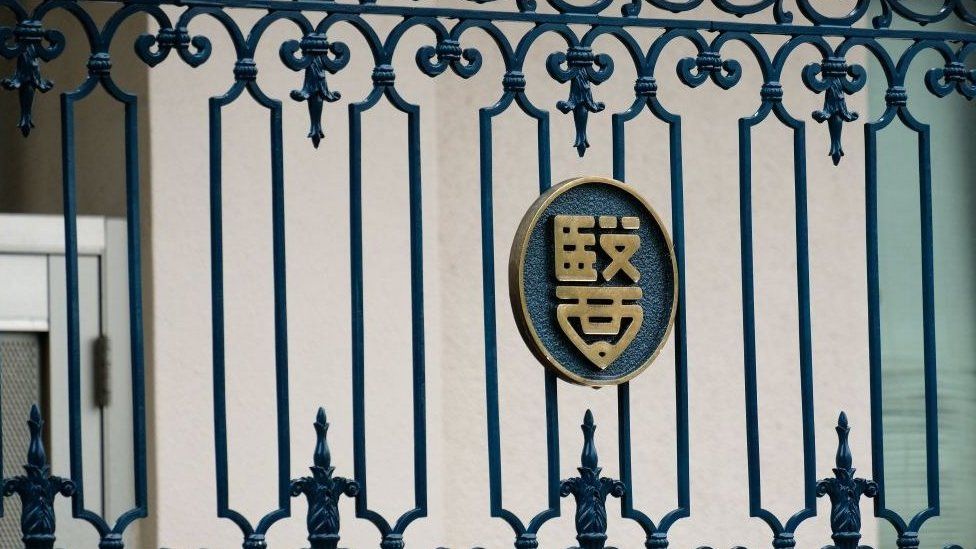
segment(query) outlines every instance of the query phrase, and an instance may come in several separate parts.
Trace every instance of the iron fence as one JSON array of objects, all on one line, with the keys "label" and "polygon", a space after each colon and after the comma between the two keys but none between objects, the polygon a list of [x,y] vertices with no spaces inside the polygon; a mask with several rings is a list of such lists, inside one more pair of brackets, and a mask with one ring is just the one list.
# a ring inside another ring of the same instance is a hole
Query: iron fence
[{"label": "iron fence", "polygon": [[[130,0],[112,5],[115,12],[101,25],[89,12],[87,2],[47,0],[30,9],[18,0],[0,0],[17,21],[13,27],[0,27],[0,55],[15,62],[2,86],[19,94],[21,132],[29,137],[36,94],[52,90],[43,65],[64,53],[66,37],[45,22],[52,12],[66,12],[82,26],[90,51],[85,82],[61,94],[62,162],[69,328],[70,470],[66,479],[51,475],[40,435],[41,416],[36,407],[29,417],[32,435],[25,476],[2,480],[4,495],[21,495],[24,544],[30,549],[52,548],[55,525],[52,501],[58,494],[71,498],[73,517],[87,521],[98,531],[101,549],[122,548],[125,529],[148,513],[137,107],[139,98],[119,87],[113,78],[110,48],[121,24],[133,16],[147,16],[159,29],[136,39],[135,52],[151,67],[174,55],[193,68],[209,61],[211,38],[189,33],[191,21],[210,16],[226,30],[236,54],[231,87],[209,103],[214,422],[218,514],[240,527],[244,549],[263,549],[269,529],[290,514],[292,497],[307,496],[309,540],[314,549],[336,548],[339,540],[338,498],[355,497],[356,516],[375,524],[384,549],[404,548],[411,524],[428,514],[428,486],[422,250],[420,108],[399,94],[392,59],[406,31],[417,26],[431,30],[437,41],[416,51],[416,64],[430,78],[451,71],[466,79],[481,69],[483,52],[463,45],[466,33],[477,28],[491,37],[506,68],[496,103],[479,111],[481,222],[490,513],[510,525],[516,548],[538,547],[539,528],[561,513],[560,498],[576,495],[578,540],[583,549],[602,548],[606,541],[606,497],[621,497],[621,515],[641,525],[648,549],[668,547],[670,527],[691,513],[689,481],[688,368],[684,280],[681,276],[675,331],[677,507],[656,519],[634,506],[630,385],[617,388],[620,480],[602,478],[593,439],[594,417],[586,414],[580,477],[560,481],[557,377],[546,376],[547,508],[524,518],[507,509],[502,492],[493,210],[493,124],[498,116],[515,108],[536,122],[539,191],[551,185],[550,112],[528,100],[523,69],[529,48],[544,35],[557,35],[567,48],[547,56],[548,75],[566,87],[567,96],[555,109],[573,117],[576,135],[554,137],[572,141],[581,157],[588,151],[587,118],[606,109],[593,87],[612,75],[615,63],[632,62],[637,73],[632,106],[612,116],[613,176],[625,181],[626,125],[646,110],[667,127],[670,142],[671,224],[679,274],[684,270],[682,118],[657,101],[661,51],[675,40],[690,43],[698,53],[672,66],[685,86],[698,87],[709,81],[726,90],[739,84],[742,64],[722,54],[727,43],[744,44],[761,69],[760,107],[738,127],[743,323],[744,327],[749,513],[767,523],[774,548],[794,547],[797,527],[815,514],[817,497],[830,496],[833,544],[840,548],[856,548],[860,537],[860,497],[874,498],[875,514],[896,529],[898,548],[917,548],[925,522],[940,512],[934,304],[930,126],[913,117],[905,81],[919,53],[933,52],[945,62],[926,71],[925,84],[933,95],[975,97],[976,9],[964,0],[934,1],[924,13],[903,0],[858,0],[847,15],[827,16],[809,0],[796,0],[795,14],[780,0],[757,0],[743,5],[724,0],[630,0],[616,14],[610,0],[581,4],[561,1],[516,0],[514,7],[497,0],[453,7],[317,0]],[[352,480],[333,476],[324,410],[316,419],[317,442],[311,478],[291,479],[285,254],[282,102],[266,94],[259,83],[255,53],[268,27],[279,20],[292,23],[297,37],[280,45],[280,61],[303,77],[290,99],[308,104],[310,141],[317,147],[324,138],[321,113],[340,97],[328,81],[357,54],[373,60],[372,87],[365,99],[349,104],[351,278],[354,459]],[[881,68],[886,108],[879,118],[866,123],[866,213],[872,480],[854,478],[847,416],[839,416],[835,477],[818,481],[815,456],[806,173],[806,121],[785,108],[781,80],[786,63],[801,45],[817,49],[824,59],[803,69],[803,83],[825,99],[811,119],[829,126],[827,149],[835,165],[843,161],[844,126],[858,118],[845,99],[865,87],[868,71],[847,59],[852,50],[865,51]],[[100,87],[125,108],[125,165],[131,329],[135,506],[118,517],[102,516],[86,507],[81,440],[75,105]],[[277,439],[277,507],[260,517],[244,517],[229,502],[222,237],[222,118],[224,109],[246,95],[267,111],[272,155],[274,302]],[[385,516],[369,507],[366,453],[363,285],[362,115],[384,100],[407,117],[408,135],[413,401],[414,505],[397,516]],[[787,517],[764,508],[761,493],[752,220],[752,129],[767,119],[776,119],[792,133],[799,324],[804,506]],[[906,516],[886,507],[878,253],[878,132],[898,122],[916,135],[919,154],[924,345],[927,505]],[[369,48],[359,52],[328,36],[340,24],[360,33]],[[594,50],[594,41],[603,35],[617,40],[630,56],[624,61]],[[709,5],[730,16],[760,16],[766,23],[695,19]],[[261,17],[246,32],[227,9],[254,9]],[[499,23],[529,23],[524,32],[501,31]],[[661,31],[650,41],[638,39],[635,28]],[[395,20],[391,32],[380,34],[373,21]],[[963,32],[937,28],[945,20],[963,24]],[[760,40],[763,34],[786,38],[774,47]],[[908,45],[895,54],[881,40]],[[175,21],[163,8],[167,5],[181,10]]]}]

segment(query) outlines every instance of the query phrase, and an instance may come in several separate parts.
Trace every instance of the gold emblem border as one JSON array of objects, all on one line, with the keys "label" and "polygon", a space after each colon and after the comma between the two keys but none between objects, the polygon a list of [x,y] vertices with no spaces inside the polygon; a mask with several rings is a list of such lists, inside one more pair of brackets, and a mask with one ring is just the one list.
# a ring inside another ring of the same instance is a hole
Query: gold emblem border
[{"label": "gold emblem border", "polygon": [[[677,268],[677,261],[670,233],[655,210],[633,187],[614,179],[598,176],[583,176],[564,180],[552,186],[535,200],[524,215],[516,232],[509,259],[509,292],[512,309],[520,334],[534,356],[547,368],[553,369],[559,377],[569,382],[595,388],[618,385],[629,381],[645,371],[656,359],[667,342],[674,326],[678,301],[679,276]],[[662,232],[671,258],[674,292],[670,314],[666,331],[660,343],[648,360],[628,375],[613,380],[595,381],[577,375],[570,371],[553,356],[538,335],[530,319],[525,296],[524,279],[525,256],[531,234],[542,214],[557,197],[578,186],[593,183],[606,184],[625,191],[639,201],[651,215]]]}]

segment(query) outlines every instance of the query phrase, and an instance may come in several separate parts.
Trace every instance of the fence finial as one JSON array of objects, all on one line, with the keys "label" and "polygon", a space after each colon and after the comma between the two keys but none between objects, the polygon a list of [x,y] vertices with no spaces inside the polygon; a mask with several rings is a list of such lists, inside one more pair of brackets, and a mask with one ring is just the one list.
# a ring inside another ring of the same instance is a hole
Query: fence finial
[{"label": "fence finial", "polygon": [[606,500],[607,496],[620,497],[625,493],[625,485],[618,480],[600,476],[602,469],[598,464],[598,457],[594,440],[596,426],[592,412],[587,409],[581,427],[584,437],[584,443],[581,457],[580,476],[561,481],[560,488],[561,496],[573,495],[577,505],[576,518],[577,539],[580,545],[578,549],[604,549],[607,538],[607,521]]},{"label": "fence finial", "polygon": [[317,439],[313,457],[312,476],[292,480],[291,491],[293,497],[305,495],[308,503],[307,524],[311,549],[337,549],[339,540],[340,518],[338,508],[338,499],[344,494],[351,497],[359,493],[359,485],[353,480],[333,476],[334,469],[332,465],[331,453],[327,443],[328,423],[325,409],[319,407],[314,425]]},{"label": "fence finial", "polygon": [[872,498],[877,495],[878,487],[874,481],[854,477],[855,470],[849,443],[850,428],[846,414],[841,412],[835,429],[838,435],[838,449],[836,455],[836,465],[833,469],[835,477],[821,480],[817,483],[817,497],[828,495],[832,505],[830,520],[834,545],[823,548],[844,549],[857,549],[860,538],[861,518],[859,503],[862,495]]},{"label": "fence finial", "polygon": [[75,486],[71,480],[51,475],[43,442],[42,431],[44,422],[39,407],[35,404],[31,409],[28,424],[30,435],[30,440],[27,456],[27,463],[24,467],[26,475],[2,480],[4,497],[18,494],[22,503],[21,518],[22,538],[25,549],[52,549],[55,541],[56,522],[53,501],[58,494],[68,497],[74,494]]}]

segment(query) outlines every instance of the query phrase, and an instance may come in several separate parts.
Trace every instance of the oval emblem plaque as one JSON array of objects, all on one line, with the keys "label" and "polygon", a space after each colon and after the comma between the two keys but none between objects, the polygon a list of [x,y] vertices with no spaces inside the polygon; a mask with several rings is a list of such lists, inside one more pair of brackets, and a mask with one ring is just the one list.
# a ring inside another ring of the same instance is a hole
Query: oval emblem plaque
[{"label": "oval emblem plaque", "polygon": [[563,181],[539,197],[524,215],[515,237],[509,263],[509,283],[512,306],[521,335],[535,356],[546,366],[568,381],[589,386],[614,385],[633,379],[650,365],[666,342],[674,321],[677,302],[677,265],[670,236],[652,207],[630,186],[609,178],[587,176]]}]

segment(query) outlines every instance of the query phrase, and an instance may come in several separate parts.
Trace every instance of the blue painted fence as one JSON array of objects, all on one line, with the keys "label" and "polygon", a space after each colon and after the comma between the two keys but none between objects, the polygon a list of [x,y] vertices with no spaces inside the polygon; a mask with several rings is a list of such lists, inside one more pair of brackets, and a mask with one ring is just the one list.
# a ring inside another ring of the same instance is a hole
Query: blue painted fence
[{"label": "blue painted fence", "polygon": [[[356,516],[375,524],[382,549],[404,548],[412,524],[428,515],[428,492],[422,250],[420,109],[399,94],[392,59],[404,33],[415,26],[430,29],[437,41],[416,51],[416,64],[432,78],[449,70],[467,79],[481,69],[482,52],[462,45],[467,31],[478,28],[491,37],[506,67],[497,102],[479,111],[481,214],[486,388],[490,513],[510,525],[515,548],[538,548],[538,529],[561,513],[561,496],[576,495],[577,538],[582,549],[602,549],[606,541],[606,498],[620,497],[622,516],[642,526],[646,548],[667,548],[670,527],[691,514],[689,479],[688,366],[683,277],[675,329],[677,508],[653,518],[633,505],[631,391],[625,383],[618,390],[620,479],[601,478],[590,413],[584,419],[580,477],[559,481],[558,379],[550,372],[545,380],[548,505],[533,516],[520,517],[505,507],[501,471],[493,206],[493,120],[513,107],[536,121],[539,191],[551,184],[550,139],[571,141],[582,157],[590,146],[586,122],[604,109],[590,86],[611,76],[615,64],[633,62],[637,75],[632,106],[612,116],[613,177],[625,181],[626,124],[646,110],[669,130],[672,228],[679,273],[684,267],[682,119],[657,101],[659,58],[666,45],[675,41],[690,43],[698,52],[674,66],[683,85],[695,88],[709,81],[726,90],[739,84],[741,64],[721,53],[728,42],[745,45],[762,70],[761,105],[754,115],[741,119],[738,132],[749,513],[768,524],[773,548],[794,547],[797,527],[815,514],[817,497],[830,496],[833,545],[842,549],[855,549],[860,538],[860,497],[874,497],[875,514],[896,529],[898,548],[918,548],[925,521],[940,514],[935,338],[930,127],[912,116],[905,76],[921,52],[934,52],[944,63],[927,69],[925,83],[930,94],[976,97],[976,6],[965,0],[932,1],[926,12],[903,0],[857,0],[847,15],[826,16],[809,0],[796,0],[794,14],[779,0],[733,3],[728,0],[631,0],[617,13],[609,0],[581,4],[552,0],[540,11],[536,0],[476,1],[457,8],[323,0],[132,0],[111,4],[115,11],[102,25],[88,12],[89,1],[45,0],[30,9],[18,0],[0,0],[17,24],[0,28],[0,54],[13,62],[1,86],[19,94],[19,127],[26,138],[33,127],[32,105],[54,86],[44,76],[44,65],[64,53],[66,37],[45,22],[53,11],[66,13],[82,26],[90,49],[85,82],[61,94],[62,157],[69,337],[70,470],[66,479],[51,475],[45,456],[37,407],[30,414],[32,438],[24,477],[2,479],[3,493],[23,499],[24,547],[50,549],[55,542],[54,497],[71,497],[73,515],[97,529],[101,549],[122,548],[125,529],[148,514],[140,238],[137,97],[115,84],[109,50],[121,24],[135,15],[149,16],[159,30],[139,37],[133,47],[144,62],[153,67],[174,55],[193,68],[207,62],[212,50],[209,37],[189,34],[190,21],[205,15],[223,25],[237,53],[231,87],[209,103],[214,405],[218,515],[239,526],[244,549],[266,548],[265,534],[289,514],[292,496],[307,496],[309,540],[314,549],[337,548],[340,538],[337,500],[343,495],[355,498]],[[316,419],[316,447],[311,478],[291,479],[284,225],[282,103],[261,90],[254,56],[265,30],[278,19],[292,22],[297,36],[280,47],[281,62],[304,77],[291,99],[308,104],[310,139],[316,148],[324,138],[321,112],[339,98],[327,81],[356,55],[373,59],[372,88],[364,99],[349,104],[352,355],[354,454],[353,479],[335,477],[326,440],[328,424],[323,410]],[[811,118],[828,126],[830,141],[823,147],[842,170],[845,125],[859,116],[846,105],[846,96],[861,91],[868,78],[865,68],[846,59],[853,48],[864,50],[882,67],[877,85],[887,89],[884,113],[866,124],[866,222],[870,363],[872,480],[854,478],[847,418],[841,413],[837,427],[839,439],[834,477],[816,480],[806,194],[806,120],[786,111],[780,81],[784,66],[800,45],[816,48],[824,59],[803,69],[803,82],[825,100]],[[104,517],[86,508],[82,470],[76,177],[75,105],[100,87],[124,107],[130,313],[135,494],[135,507],[117,517]],[[260,517],[245,517],[229,503],[225,373],[222,232],[222,157],[222,112],[245,95],[267,110],[271,146],[278,486],[277,507]],[[397,516],[385,516],[370,508],[367,487],[363,288],[362,115],[384,100],[407,116],[408,132],[413,400],[414,505]],[[793,138],[803,460],[803,507],[786,517],[765,509],[761,495],[752,230],[752,129],[772,116],[791,131]],[[886,507],[878,252],[878,133],[898,122],[916,135],[919,153],[928,505],[904,516]],[[549,76],[566,86],[568,99],[555,109],[573,117],[576,136],[550,135],[550,111],[528,100],[523,66],[530,47],[543,35],[559,35],[567,49],[548,56]],[[369,47],[358,52],[327,37],[334,25],[351,25]],[[628,60],[593,51],[596,37],[615,37],[630,55]],[[264,14],[246,33],[225,9],[247,8]],[[710,6],[734,17],[715,22],[694,17]],[[642,27],[664,31],[647,44],[631,32]],[[502,21],[533,24],[519,34],[499,30]],[[384,18],[398,22],[383,36],[372,23]],[[759,41],[762,34],[787,38],[772,48]],[[179,18],[173,21],[162,6],[178,6]],[[763,18],[762,24],[738,21],[745,14]],[[964,30],[939,30],[945,20]]]}]

